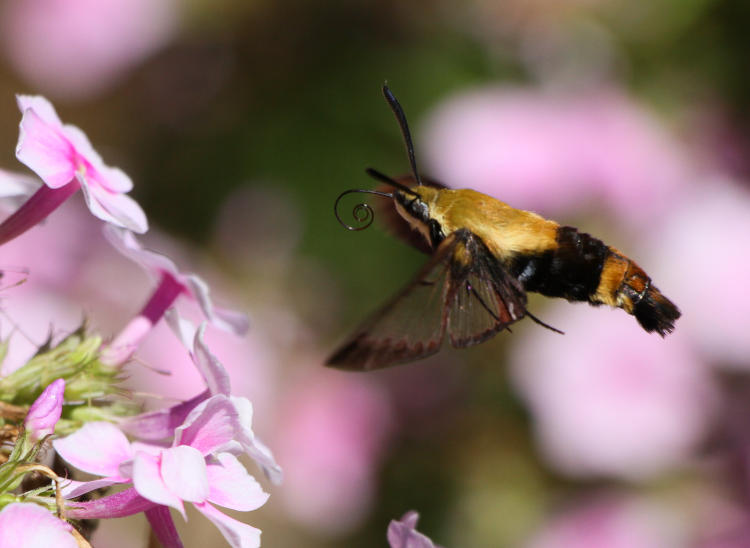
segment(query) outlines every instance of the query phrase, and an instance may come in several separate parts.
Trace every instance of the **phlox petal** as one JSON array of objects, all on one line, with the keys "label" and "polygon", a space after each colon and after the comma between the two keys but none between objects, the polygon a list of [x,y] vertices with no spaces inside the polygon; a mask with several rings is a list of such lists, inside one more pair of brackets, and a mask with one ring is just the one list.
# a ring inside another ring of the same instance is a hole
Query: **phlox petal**
[{"label": "phlox petal", "polygon": [[249,399],[242,397],[234,396],[230,396],[230,400],[234,406],[238,414],[239,421],[244,431],[252,432],[253,406]]},{"label": "phlox petal", "polygon": [[[236,435],[237,441],[241,444],[242,448],[261,468],[266,476],[273,484],[278,485],[282,483],[283,479],[283,470],[276,462],[270,449],[262,442],[255,435],[252,430],[252,423],[253,411],[252,404],[247,398],[230,396],[230,400],[238,413],[241,429]],[[226,450],[231,451],[228,446]]]},{"label": "phlox petal", "polygon": [[202,502],[207,499],[209,492],[205,458],[198,450],[192,447],[182,445],[165,450],[161,453],[161,476],[167,488],[175,495],[186,501],[193,502]]},{"label": "phlox petal", "polygon": [[213,306],[213,317],[209,318],[212,324],[222,329],[239,335],[243,335],[247,333],[250,326],[250,322],[247,314],[238,311],[217,306]]},{"label": "phlox petal", "polygon": [[[193,354],[195,363],[205,382],[212,395],[220,394],[229,395],[231,389],[229,376],[222,364],[209,350],[203,339],[205,331],[206,325],[204,322],[194,336],[193,345],[194,350]],[[252,417],[252,408],[250,412]]]},{"label": "phlox petal", "polygon": [[270,449],[257,437],[253,437],[251,443],[243,443],[242,446],[247,455],[251,457],[262,470],[265,476],[275,485],[280,485],[283,481],[284,476],[282,468],[276,461]]},{"label": "phlox petal", "polygon": [[30,503],[11,503],[0,511],[0,546],[4,547],[33,548],[47,548],[51,546],[58,548],[76,548],[78,545],[73,536],[69,532],[73,529],[70,525],[56,517],[46,509],[38,505]]},{"label": "phlox petal", "polygon": [[44,97],[40,95],[31,96],[29,95],[16,95],[16,99],[19,110],[23,113],[30,109],[34,110],[40,119],[50,126],[62,129],[63,125],[53,105]]},{"label": "phlox petal", "polygon": [[72,499],[95,490],[113,485],[119,483],[124,483],[129,480],[122,478],[103,478],[98,480],[86,481],[86,482],[71,480],[65,480],[61,488],[61,493],[64,499]]},{"label": "phlox petal", "polygon": [[[174,307],[165,310],[164,317],[167,324],[175,335],[176,335],[185,348],[190,349],[196,333],[196,329],[193,323],[179,315],[179,314]],[[204,371],[200,371],[202,375],[204,375]]]},{"label": "phlox petal", "polygon": [[100,156],[93,147],[87,136],[81,129],[74,125],[66,124],[64,125],[60,123],[59,126],[66,139],[74,148],[82,164],[86,167],[88,172],[89,167],[93,167],[97,169],[104,166],[103,162]]},{"label": "phlox petal", "polygon": [[177,267],[173,261],[164,255],[143,248],[132,232],[116,226],[108,225],[103,228],[105,236],[112,246],[121,253],[139,265],[150,275],[160,277],[162,272],[166,272],[170,274],[174,277],[178,277],[179,273]]},{"label": "phlox petal", "polygon": [[109,191],[118,193],[131,191],[133,187],[132,180],[123,171],[118,168],[110,167],[105,164],[100,156],[93,147],[85,133],[79,127],[72,125],[64,125],[64,132],[65,136],[75,149],[81,161],[86,167],[86,174],[89,179],[95,181],[100,186]]},{"label": "phlox petal", "polygon": [[16,156],[18,160],[30,168],[51,188],[59,188],[71,182],[74,178],[76,166],[75,161],[75,151],[72,146],[60,131],[47,123],[32,108],[24,111],[20,126],[19,138],[16,149]]},{"label": "phlox petal", "polygon": [[145,443],[138,441],[134,441],[131,445],[134,453],[138,453],[142,452],[152,456],[157,457],[161,455],[164,450],[169,447],[154,444],[150,443]]},{"label": "phlox petal", "polygon": [[238,312],[214,307],[210,295],[210,290],[208,284],[199,277],[193,274],[185,275],[185,281],[204,314],[210,323],[221,329],[240,335],[244,335],[247,331],[249,327],[249,322],[246,315]]},{"label": "phlox petal", "polygon": [[234,510],[247,511],[255,510],[265,504],[269,496],[252,476],[248,474],[243,465],[232,455],[228,453],[221,453],[216,456],[220,464],[208,464],[207,469],[208,483],[210,487],[210,492],[208,496],[208,501]]},{"label": "phlox petal", "polygon": [[184,422],[190,411],[203,401],[207,400],[211,395],[206,389],[205,391],[191,399],[165,409],[144,413],[124,420],[121,425],[124,431],[132,435],[145,440],[159,440],[174,436],[174,430]]},{"label": "phlox petal", "polygon": [[419,515],[417,512],[411,511],[405,514],[400,521],[396,520],[392,520],[389,525],[387,533],[387,538],[391,548],[438,548],[428,537],[415,530]]},{"label": "phlox petal", "polygon": [[175,438],[174,445],[188,445],[197,449],[205,456],[226,444],[233,439],[240,428],[238,416],[234,407],[227,397],[222,395],[216,395],[203,402],[190,412],[184,423],[175,430]]},{"label": "phlox petal", "polygon": [[106,189],[115,193],[124,193],[129,192],[134,187],[131,179],[125,172],[118,168],[114,167],[110,167],[102,164],[100,167],[97,167],[97,182]]},{"label": "phlox petal", "polygon": [[164,482],[161,474],[159,457],[154,456],[143,452],[138,452],[134,458],[133,469],[133,485],[138,494],[147,499],[158,504],[170,506],[178,510],[186,520],[184,508],[182,501],[178,496],[171,492]]},{"label": "phlox petal", "polygon": [[73,434],[53,441],[53,445],[58,454],[69,463],[82,471],[97,475],[119,478],[119,467],[122,462],[132,459],[133,453],[130,444],[122,431],[110,423],[104,422],[89,422]]},{"label": "phlox petal", "polygon": [[145,233],[148,229],[148,222],[144,212],[137,202],[125,194],[113,193],[98,185],[90,184],[86,176],[77,172],[76,177],[80,184],[88,207],[93,215],[105,221],[138,233]]},{"label": "phlox petal", "polygon": [[260,539],[261,531],[256,528],[229,517],[216,509],[208,503],[195,504],[195,507],[216,526],[230,545],[235,548],[256,548],[260,546]]}]

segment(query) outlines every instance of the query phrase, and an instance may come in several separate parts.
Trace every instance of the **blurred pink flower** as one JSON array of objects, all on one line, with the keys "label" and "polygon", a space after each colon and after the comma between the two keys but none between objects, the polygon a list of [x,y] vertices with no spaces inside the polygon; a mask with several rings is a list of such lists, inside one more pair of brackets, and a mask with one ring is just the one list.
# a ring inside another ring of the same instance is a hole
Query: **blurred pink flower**
[{"label": "blurred pink flower", "polygon": [[575,95],[543,90],[494,87],[467,92],[449,100],[438,107],[426,124],[423,143],[430,175],[453,188],[471,188],[494,196],[514,207],[534,210],[547,214],[567,213],[592,204],[602,204],[626,221],[636,224],[657,215],[670,205],[671,196],[688,175],[682,153],[658,121],[636,103],[617,91],[601,89]]},{"label": "blurred pink flower", "polygon": [[364,378],[347,378],[322,370],[313,378],[303,380],[287,391],[284,410],[275,431],[284,434],[274,440],[273,445],[285,470],[285,483],[282,495],[289,514],[296,520],[308,526],[331,534],[342,533],[354,527],[365,515],[374,495],[376,467],[390,428],[390,409],[383,393]]},{"label": "blurred pink flower", "polygon": [[644,332],[632,317],[621,311],[560,302],[539,314],[544,321],[566,332],[563,336],[528,324],[524,333],[517,333],[511,355],[511,374],[514,382],[532,412],[537,437],[546,458],[557,470],[572,476],[612,476],[630,479],[640,479],[651,476],[679,463],[688,457],[709,426],[716,395],[708,369],[691,350],[689,335],[678,321],[676,332],[664,339]]},{"label": "blurred pink flower", "polygon": [[38,178],[24,174],[0,169],[0,210],[13,211],[19,207],[41,187],[42,183]]},{"label": "blurred pink flower", "polygon": [[[20,238],[10,241],[2,246],[2,263],[1,267],[24,268],[29,272],[24,283],[10,291],[0,292],[0,305],[5,315],[0,321],[0,337],[11,337],[9,349],[0,369],[5,374],[10,373],[25,362],[51,334],[68,333],[80,326],[84,308],[90,310],[92,294],[96,294],[95,284],[88,282],[83,275],[90,267],[92,257],[110,252],[110,248],[99,236],[99,222],[84,212],[82,201],[74,199],[67,202],[43,223]],[[119,308],[110,303],[102,309],[114,315]],[[98,323],[107,317],[103,314],[96,314]],[[117,320],[121,323],[126,316],[123,312]]]},{"label": "blurred pink flower", "polygon": [[650,262],[661,272],[658,283],[660,287],[669,288],[669,296],[677,302],[684,313],[677,328],[688,331],[692,339],[704,352],[709,361],[733,367],[750,368],[750,293],[745,289],[750,278],[750,255],[747,251],[750,232],[750,192],[729,181],[715,180],[708,181],[675,205],[662,230],[658,231],[650,241],[653,256]]},{"label": "blurred pink flower", "polygon": [[53,547],[60,548],[77,548],[78,544],[75,539],[70,533],[72,526],[56,517],[51,512],[39,505],[31,503],[11,503],[4,507],[0,513],[0,546],[4,547],[31,548]]},{"label": "blurred pink flower", "polygon": [[49,384],[31,406],[24,421],[24,426],[30,434],[31,440],[35,441],[53,433],[56,425],[61,416],[65,386],[65,381],[62,377]]},{"label": "blurred pink flower", "polygon": [[178,3],[173,0],[24,0],[16,2],[5,2],[0,17],[4,47],[8,56],[16,67],[34,88],[42,89],[56,96],[83,97],[92,95],[112,85],[126,71],[167,42],[176,28]]},{"label": "blurred pink flower", "polygon": [[391,548],[439,548],[426,536],[416,531],[417,522],[419,518],[419,514],[414,511],[409,511],[399,520],[392,520],[389,525],[387,533],[387,538]]},{"label": "blurred pink flower", "polygon": [[644,500],[610,497],[601,497],[563,512],[549,522],[525,547],[530,548],[681,548],[688,545],[685,531],[677,516],[668,508]]}]

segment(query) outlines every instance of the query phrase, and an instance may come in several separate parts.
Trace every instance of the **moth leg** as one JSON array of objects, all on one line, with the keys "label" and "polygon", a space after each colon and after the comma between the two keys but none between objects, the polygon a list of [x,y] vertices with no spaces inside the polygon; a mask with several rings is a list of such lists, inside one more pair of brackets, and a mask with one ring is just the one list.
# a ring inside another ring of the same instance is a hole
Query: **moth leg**
[{"label": "moth leg", "polygon": [[562,331],[549,325],[542,321],[527,310],[526,311],[526,315],[533,321],[539,325],[559,334],[566,334]]}]

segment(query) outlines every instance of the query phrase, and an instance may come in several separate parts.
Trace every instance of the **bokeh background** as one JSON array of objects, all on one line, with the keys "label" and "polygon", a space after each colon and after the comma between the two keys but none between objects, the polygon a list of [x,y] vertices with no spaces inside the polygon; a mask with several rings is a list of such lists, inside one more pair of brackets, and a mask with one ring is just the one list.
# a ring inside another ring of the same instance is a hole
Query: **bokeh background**
[{"label": "bokeh background", "polygon": [[[420,529],[445,547],[609,548],[750,547],[750,188],[750,70],[750,5],[740,0],[490,0],[393,2],[389,0],[5,0],[0,3],[0,169],[23,170],[13,155],[19,118],[13,93],[41,93],[54,102],[63,120],[83,128],[107,163],[128,171],[153,227],[143,241],[209,280],[219,303],[249,312],[253,329],[246,340],[210,331],[207,341],[232,374],[234,391],[255,402],[255,427],[287,472],[261,511],[235,515],[262,529],[265,547],[384,547],[387,522],[414,508],[421,513]],[[566,333],[563,337],[526,321],[473,350],[446,350],[425,362],[364,374],[327,370],[322,362],[349,331],[411,277],[425,258],[376,228],[351,234],[333,218],[333,200],[346,188],[373,188],[363,171],[368,165],[395,175],[408,170],[398,127],[379,92],[385,79],[407,110],[422,171],[456,188],[470,187],[596,235],[636,259],[685,314],[665,340],[645,333],[623,312],[531,297],[530,310]],[[116,333],[149,296],[149,279],[109,248],[78,196],[45,223],[0,250],[0,264],[31,267],[29,282],[3,297],[2,333],[15,332],[5,370],[21,362],[48,333],[72,330],[85,318],[106,336]],[[200,380],[179,344],[165,328],[151,333],[130,369],[129,385],[140,392],[186,398],[200,389]],[[103,522],[93,541],[99,546],[145,546],[149,534],[144,519]],[[221,544],[218,531],[192,512],[188,524],[178,523],[189,547]]]}]

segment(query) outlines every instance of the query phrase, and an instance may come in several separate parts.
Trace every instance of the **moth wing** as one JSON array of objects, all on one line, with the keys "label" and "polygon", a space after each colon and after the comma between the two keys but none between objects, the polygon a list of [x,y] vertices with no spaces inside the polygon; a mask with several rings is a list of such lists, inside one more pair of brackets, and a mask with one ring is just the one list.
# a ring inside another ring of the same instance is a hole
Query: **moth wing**
[{"label": "moth wing", "polygon": [[327,361],[327,365],[350,370],[370,370],[424,358],[439,351],[444,338],[447,322],[446,296],[451,285],[452,257],[457,240],[453,235],[443,241],[434,254],[409,284],[360,326],[355,332]]},{"label": "moth wing", "polygon": [[458,231],[463,232],[453,251],[451,283],[446,299],[448,311],[447,331],[452,345],[459,348],[467,347],[484,342],[512,323],[524,317],[526,313],[526,293],[518,280],[505,270],[489,251],[479,238],[467,231]]}]

